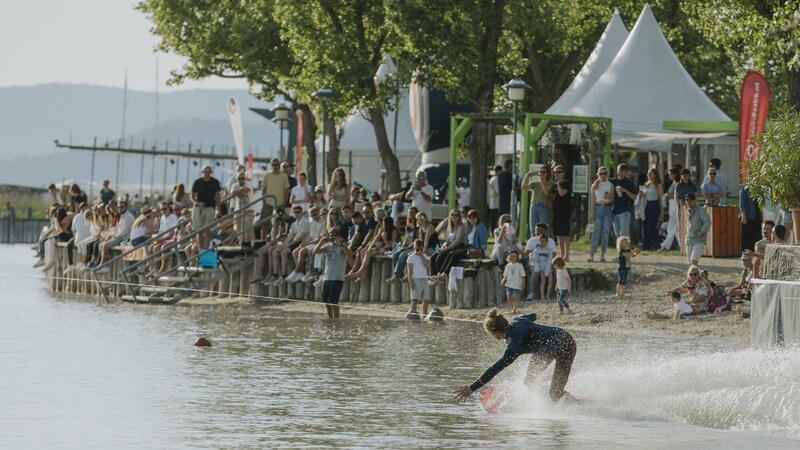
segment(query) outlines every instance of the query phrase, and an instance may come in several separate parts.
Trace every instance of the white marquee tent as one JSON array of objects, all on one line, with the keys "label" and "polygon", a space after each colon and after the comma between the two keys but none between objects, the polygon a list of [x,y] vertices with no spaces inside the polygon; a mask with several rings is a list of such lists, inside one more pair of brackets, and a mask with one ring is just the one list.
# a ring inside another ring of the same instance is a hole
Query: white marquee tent
[{"label": "white marquee tent", "polygon": [[620,16],[619,11],[615,9],[612,17],[591,54],[590,54],[582,68],[569,86],[554,104],[548,109],[547,114],[562,114],[551,111],[561,111],[569,107],[583,96],[605,72],[627,39],[629,34]]},{"label": "white marquee tent", "polygon": [[553,105],[546,113],[577,116],[610,117],[613,121],[612,142],[623,147],[665,152],[670,150],[673,140],[687,137],[679,133],[671,133],[663,130],[663,122],[668,120],[683,121],[727,121],[732,120],[717,107],[697,85],[676,57],[660,29],[648,3],[644,8],[632,31],[608,67],[598,79],[578,98],[573,94],[568,98]]}]

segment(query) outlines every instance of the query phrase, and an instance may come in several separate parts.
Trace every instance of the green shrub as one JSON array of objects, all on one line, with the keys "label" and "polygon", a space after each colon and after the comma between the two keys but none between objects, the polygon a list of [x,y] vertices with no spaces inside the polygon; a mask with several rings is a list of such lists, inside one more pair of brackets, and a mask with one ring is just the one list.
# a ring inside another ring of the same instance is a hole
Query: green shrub
[{"label": "green shrub", "polygon": [[603,272],[594,268],[587,268],[585,274],[585,290],[593,291],[611,290],[615,283]]}]

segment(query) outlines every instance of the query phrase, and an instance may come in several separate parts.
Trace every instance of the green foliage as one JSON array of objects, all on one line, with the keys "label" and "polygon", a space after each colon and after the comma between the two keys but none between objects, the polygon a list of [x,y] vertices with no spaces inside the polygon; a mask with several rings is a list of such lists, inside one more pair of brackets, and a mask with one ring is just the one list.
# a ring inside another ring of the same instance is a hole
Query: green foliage
[{"label": "green foliage", "polygon": [[800,177],[796,174],[800,173],[800,113],[794,110],[787,110],[782,113],[780,119],[768,122],[758,140],[761,146],[759,152],[758,158],[746,164],[747,176],[744,182],[753,197],[762,205],[768,200],[783,207],[796,209],[800,208]]},{"label": "green foliage", "polygon": [[711,42],[723,49],[737,71],[732,75],[739,84],[741,79],[748,70],[756,70],[763,73],[772,87],[773,105],[800,107],[800,72],[800,55],[797,51],[800,41],[800,0],[697,0],[684,3],[690,15],[689,22]]},{"label": "green foliage", "polygon": [[599,270],[592,268],[587,268],[585,274],[585,288],[590,291],[603,291],[611,289],[614,287],[614,283],[606,274]]}]

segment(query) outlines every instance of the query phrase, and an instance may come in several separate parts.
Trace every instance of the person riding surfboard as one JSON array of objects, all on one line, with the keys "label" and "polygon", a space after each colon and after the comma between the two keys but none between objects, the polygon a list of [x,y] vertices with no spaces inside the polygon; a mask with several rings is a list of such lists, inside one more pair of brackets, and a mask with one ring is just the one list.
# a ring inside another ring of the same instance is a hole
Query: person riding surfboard
[{"label": "person riding surfboard", "polygon": [[511,364],[520,356],[528,353],[532,355],[529,371],[535,373],[541,372],[555,359],[556,364],[550,387],[550,397],[555,401],[560,399],[565,393],[564,389],[569,378],[572,364],[576,354],[576,344],[572,336],[562,328],[546,326],[535,323],[536,314],[529,314],[516,317],[509,321],[494,308],[488,312],[484,321],[484,329],[497,340],[506,339],[507,347],[502,357],[490,367],[477,379],[472,384],[462,386],[453,391],[454,400],[464,402],[475,391],[488,383],[500,372]]}]

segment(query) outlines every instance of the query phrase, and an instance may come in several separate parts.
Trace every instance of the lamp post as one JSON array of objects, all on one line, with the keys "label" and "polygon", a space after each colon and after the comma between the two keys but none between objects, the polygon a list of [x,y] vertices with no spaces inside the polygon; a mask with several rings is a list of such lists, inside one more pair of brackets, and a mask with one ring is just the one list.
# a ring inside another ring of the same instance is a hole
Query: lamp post
[{"label": "lamp post", "polygon": [[313,93],[312,96],[320,98],[322,102],[323,111],[322,154],[322,186],[325,186],[326,176],[326,157],[325,153],[326,151],[327,129],[327,99],[335,97],[336,93],[328,87],[322,87]]},{"label": "lamp post", "polygon": [[273,119],[278,125],[280,130],[279,139],[279,147],[278,151],[281,159],[283,161],[285,157],[283,150],[283,131],[286,127],[287,129],[288,117],[290,109],[283,103],[278,103],[272,110],[275,114]]},{"label": "lamp post", "polygon": [[521,78],[516,78],[501,87],[507,90],[509,99],[513,104],[513,133],[512,166],[511,201],[511,213],[512,223],[516,228],[517,224],[516,186],[517,178],[517,129],[518,103],[524,99],[525,91],[532,89]]}]

